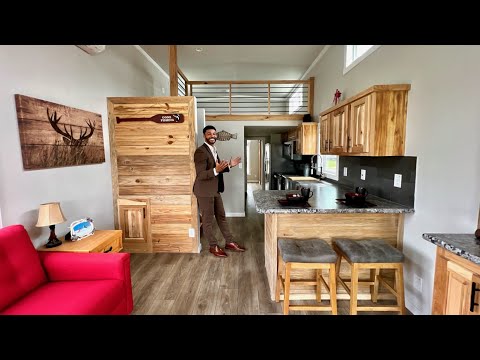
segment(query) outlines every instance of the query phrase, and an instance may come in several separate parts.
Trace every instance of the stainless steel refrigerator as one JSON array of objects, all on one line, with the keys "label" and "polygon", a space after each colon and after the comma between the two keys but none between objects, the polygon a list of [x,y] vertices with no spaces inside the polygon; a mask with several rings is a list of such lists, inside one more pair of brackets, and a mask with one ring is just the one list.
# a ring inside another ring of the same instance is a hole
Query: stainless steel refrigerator
[{"label": "stainless steel refrigerator", "polygon": [[271,147],[270,143],[266,143],[265,145],[264,154],[264,162],[263,160],[264,166],[264,190],[270,190],[270,184],[272,180],[271,169]]}]

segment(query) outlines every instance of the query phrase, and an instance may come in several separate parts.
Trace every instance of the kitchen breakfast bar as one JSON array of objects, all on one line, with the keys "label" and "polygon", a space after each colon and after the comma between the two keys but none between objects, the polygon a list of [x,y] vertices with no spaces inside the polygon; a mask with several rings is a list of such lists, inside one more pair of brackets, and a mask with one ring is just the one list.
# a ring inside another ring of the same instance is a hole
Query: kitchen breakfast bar
[{"label": "kitchen breakfast bar", "polygon": [[[277,243],[279,238],[290,239],[322,239],[331,244],[332,240],[341,239],[363,240],[370,239],[383,239],[388,243],[402,250],[404,219],[404,214],[414,212],[413,208],[392,202],[372,195],[368,195],[368,207],[357,208],[348,206],[336,200],[344,198],[345,193],[351,191],[351,188],[323,181],[299,181],[298,186],[310,187],[313,191],[313,195],[308,201],[308,207],[302,206],[282,206],[278,200],[286,199],[286,195],[296,193],[300,194],[300,190],[274,190],[270,191],[258,190],[253,193],[257,212],[265,215],[264,221],[265,229],[265,263],[271,299],[275,298],[277,268],[278,264],[278,252]],[[291,300],[315,299],[315,292],[313,287],[306,286],[291,290]],[[291,274],[293,279],[315,279],[314,270],[297,270]],[[370,300],[370,287],[359,286],[358,300]],[[342,278],[350,279],[350,266],[342,260],[340,274]],[[338,287],[337,299],[349,299],[348,295],[342,287]],[[369,279],[372,275],[367,269],[359,272],[359,279]],[[393,298],[388,292],[379,292],[379,299],[386,299]],[[322,299],[329,299],[326,289],[322,289]],[[384,270],[386,274],[388,279],[388,270]]]}]

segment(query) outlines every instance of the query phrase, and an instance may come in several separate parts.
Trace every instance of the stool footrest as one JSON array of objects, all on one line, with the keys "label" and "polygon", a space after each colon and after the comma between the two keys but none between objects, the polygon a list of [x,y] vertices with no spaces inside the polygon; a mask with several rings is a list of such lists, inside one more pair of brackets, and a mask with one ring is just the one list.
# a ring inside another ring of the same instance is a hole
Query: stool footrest
[{"label": "stool footrest", "polygon": [[378,276],[378,280],[396,297],[398,297],[398,293],[380,276]]},{"label": "stool footrest", "polygon": [[332,311],[332,307],[328,305],[323,306],[319,306],[297,305],[290,305],[289,308],[289,310],[303,311]]},{"label": "stool footrest", "polygon": [[357,311],[402,311],[402,308],[399,306],[357,306]]}]

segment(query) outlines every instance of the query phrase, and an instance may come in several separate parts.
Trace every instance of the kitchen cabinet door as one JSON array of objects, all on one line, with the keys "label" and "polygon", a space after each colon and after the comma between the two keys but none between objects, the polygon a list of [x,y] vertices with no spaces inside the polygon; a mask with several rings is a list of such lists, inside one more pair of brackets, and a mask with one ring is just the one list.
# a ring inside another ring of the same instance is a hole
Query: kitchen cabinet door
[{"label": "kitchen cabinet door", "polygon": [[347,152],[347,128],[348,110],[348,106],[344,106],[332,112],[331,123],[332,130],[331,131],[330,148],[330,152],[334,154],[341,154]]},{"label": "kitchen cabinet door", "polygon": [[320,122],[320,153],[323,154],[328,154],[330,153],[330,149],[329,145],[330,141],[330,131],[331,127],[330,124],[331,114],[326,114],[321,117]]},{"label": "kitchen cabinet door", "polygon": [[347,140],[347,148],[349,153],[355,154],[368,153],[370,150],[369,142],[371,121],[371,111],[370,113],[372,99],[372,95],[368,95],[355,101],[350,104],[348,131]]},{"label": "kitchen cabinet door", "polygon": [[445,315],[465,315],[470,313],[470,307],[473,277],[473,273],[452,261],[448,261],[447,266],[447,281],[446,292]]},{"label": "kitchen cabinet door", "polygon": [[317,151],[318,123],[303,123],[298,127],[297,138],[297,145],[298,147],[297,152],[303,155],[313,155],[317,154]]}]

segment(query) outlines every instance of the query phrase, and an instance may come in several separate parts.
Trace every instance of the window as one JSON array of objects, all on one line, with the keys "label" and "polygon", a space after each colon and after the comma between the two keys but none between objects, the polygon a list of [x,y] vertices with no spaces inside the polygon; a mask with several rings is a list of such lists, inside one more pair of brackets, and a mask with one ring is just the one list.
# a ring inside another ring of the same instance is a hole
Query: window
[{"label": "window", "polygon": [[298,87],[289,99],[289,114],[292,114],[298,110],[302,107],[303,87]]},{"label": "window", "polygon": [[345,56],[344,69],[343,74],[345,74],[358,64],[369,55],[381,46],[379,45],[345,45]]},{"label": "window", "polygon": [[338,177],[339,169],[338,165],[339,161],[339,156],[335,155],[320,155],[322,156],[318,156],[321,158],[319,166],[322,166],[322,170],[324,175],[328,178],[338,181],[339,175]]}]

